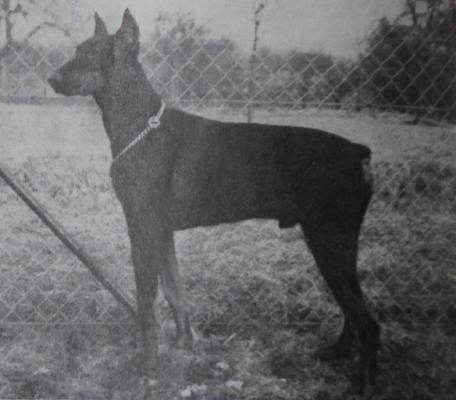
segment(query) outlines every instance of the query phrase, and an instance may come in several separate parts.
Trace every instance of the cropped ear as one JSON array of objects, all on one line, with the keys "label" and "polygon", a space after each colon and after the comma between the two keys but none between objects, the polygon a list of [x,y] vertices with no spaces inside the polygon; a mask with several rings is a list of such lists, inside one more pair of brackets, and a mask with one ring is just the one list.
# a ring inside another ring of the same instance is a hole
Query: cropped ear
[{"label": "cropped ear", "polygon": [[108,35],[108,31],[104,22],[98,14],[99,13],[95,12],[95,30],[94,35],[97,36],[106,36]]},{"label": "cropped ear", "polygon": [[139,28],[134,18],[131,14],[128,8],[124,11],[122,23],[114,37],[115,49],[116,54],[119,52],[128,53],[132,53],[137,54],[139,49]]}]

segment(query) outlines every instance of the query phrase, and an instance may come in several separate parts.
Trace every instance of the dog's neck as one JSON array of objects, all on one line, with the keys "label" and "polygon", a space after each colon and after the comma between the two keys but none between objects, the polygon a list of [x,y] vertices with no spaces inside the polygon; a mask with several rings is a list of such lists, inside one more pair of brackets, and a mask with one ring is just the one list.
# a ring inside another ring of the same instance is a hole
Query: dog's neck
[{"label": "dog's neck", "polygon": [[140,63],[136,59],[116,63],[110,73],[109,85],[105,91],[95,94],[94,97],[102,112],[103,123],[111,143],[111,149],[113,157],[122,151],[131,141],[135,139],[146,126],[149,118],[157,113],[161,106],[161,100],[157,93],[155,93]]}]

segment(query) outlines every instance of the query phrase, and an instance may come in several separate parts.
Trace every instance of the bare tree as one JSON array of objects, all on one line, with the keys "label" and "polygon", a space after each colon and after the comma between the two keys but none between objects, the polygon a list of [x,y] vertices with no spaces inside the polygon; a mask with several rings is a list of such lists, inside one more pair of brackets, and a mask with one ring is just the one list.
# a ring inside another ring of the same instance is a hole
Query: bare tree
[{"label": "bare tree", "polygon": [[6,46],[11,45],[13,42],[12,29],[13,31],[13,20],[16,15],[26,16],[27,14],[21,3],[18,3],[13,7],[10,0],[0,0],[0,8],[2,12],[0,16],[0,21],[4,21],[5,27],[5,38]]},{"label": "bare tree", "polygon": [[442,19],[447,17],[448,13],[456,11],[456,0],[406,0],[406,9],[402,16],[410,17],[412,21],[413,26],[421,31],[428,31],[435,27]]},{"label": "bare tree", "polygon": [[456,117],[456,85],[454,81],[454,73],[456,66],[455,52],[456,48],[454,37],[455,32],[456,10],[454,0],[407,0],[406,7],[399,20],[391,22],[384,18],[380,20],[375,32],[370,37],[367,51],[362,63],[363,75],[369,79],[369,84],[373,84],[373,90],[378,92],[374,101],[383,107],[391,106],[415,114],[414,123],[418,123],[423,117],[431,116],[444,117],[454,121]]},{"label": "bare tree", "polygon": [[247,112],[247,118],[248,122],[252,122],[252,106],[251,101],[254,95],[254,71],[257,60],[257,51],[259,38],[258,35],[259,29],[261,22],[261,14],[266,6],[266,1],[260,1],[254,13],[254,20],[253,18],[254,26],[254,34],[253,38],[252,51],[250,60],[249,83],[248,93],[249,97],[249,102]]},{"label": "bare tree", "polygon": [[[25,93],[32,94],[47,95],[47,86],[44,82],[46,71],[40,68],[35,69],[36,65],[23,60],[17,63],[11,61],[21,57],[21,51],[29,47],[32,39],[38,39],[34,49],[43,49],[42,46],[47,44],[35,37],[41,32],[45,34],[44,38],[48,38],[50,33],[59,35],[63,38],[71,38],[76,28],[81,27],[82,18],[81,13],[83,9],[80,5],[80,0],[0,0],[0,93],[8,95],[15,92],[20,87]],[[25,63],[32,74],[22,74],[16,66]],[[18,86],[12,85],[12,90],[8,85],[11,81],[11,73],[22,83]],[[35,51],[27,54],[37,54]],[[5,62],[9,57],[11,62]],[[28,75],[29,79],[25,80]]]},{"label": "bare tree", "polygon": [[71,36],[69,29],[62,24],[59,16],[56,12],[59,8],[58,0],[0,0],[0,24],[4,24],[4,43],[0,51],[0,60],[7,55],[9,50],[17,45],[17,41],[15,37],[14,27],[19,18],[26,18],[32,14],[38,13],[43,16],[40,22],[30,28],[22,39],[28,40],[42,30],[46,28],[50,28],[59,31],[67,37]]}]

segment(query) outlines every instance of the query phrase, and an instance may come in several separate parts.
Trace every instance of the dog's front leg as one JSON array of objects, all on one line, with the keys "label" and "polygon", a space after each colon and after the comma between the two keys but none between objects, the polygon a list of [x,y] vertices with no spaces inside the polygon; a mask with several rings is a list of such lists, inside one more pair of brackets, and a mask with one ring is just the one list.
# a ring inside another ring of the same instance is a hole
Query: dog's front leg
[{"label": "dog's front leg", "polygon": [[136,223],[129,225],[132,253],[137,293],[138,322],[142,339],[142,350],[143,374],[147,377],[151,377],[157,364],[157,322],[154,310],[154,304],[157,292],[159,264],[163,261],[166,254],[166,248],[164,244],[164,235],[156,221],[151,221],[145,216]]},{"label": "dog's front leg", "polygon": [[178,270],[178,264],[175,252],[175,248],[173,232],[169,232],[166,242],[166,258],[163,263],[159,263],[160,271],[160,275],[163,291],[173,313],[176,326],[176,345],[180,348],[191,348],[193,341],[192,331],[189,320],[187,305],[185,298],[184,289]]}]

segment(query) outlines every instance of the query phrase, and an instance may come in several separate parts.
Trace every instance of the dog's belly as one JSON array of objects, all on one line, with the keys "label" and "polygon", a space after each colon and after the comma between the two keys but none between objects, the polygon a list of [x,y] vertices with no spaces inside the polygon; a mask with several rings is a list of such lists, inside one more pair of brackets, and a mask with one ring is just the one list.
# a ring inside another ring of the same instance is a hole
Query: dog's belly
[{"label": "dog's belly", "polygon": [[176,175],[173,180],[171,202],[171,217],[175,231],[201,226],[206,226],[237,222],[249,219],[280,219],[293,215],[295,208],[290,195],[288,197],[282,183],[272,175],[265,179],[254,179],[245,172],[241,174],[228,176],[218,178],[209,174],[198,175],[193,178],[187,174],[180,176]]}]

